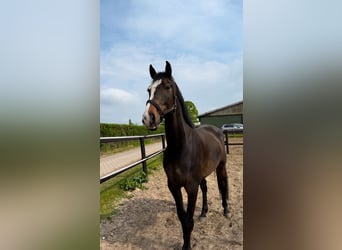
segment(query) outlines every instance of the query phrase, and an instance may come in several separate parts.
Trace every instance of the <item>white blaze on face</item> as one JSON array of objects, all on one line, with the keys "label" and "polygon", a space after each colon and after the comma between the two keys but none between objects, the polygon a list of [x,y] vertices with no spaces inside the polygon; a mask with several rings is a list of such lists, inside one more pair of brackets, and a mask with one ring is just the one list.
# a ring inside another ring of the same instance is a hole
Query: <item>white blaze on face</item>
[{"label": "white blaze on face", "polygon": [[160,79],[158,80],[153,82],[149,87],[151,95],[149,100],[152,100],[154,97],[155,92],[157,88],[162,82],[162,80]]},{"label": "white blaze on face", "polygon": [[[150,92],[150,96],[149,100],[152,100],[154,97],[155,92],[157,88],[162,82],[162,81],[160,78],[159,80],[152,82],[153,83],[149,86]],[[144,111],[144,116],[146,119],[146,123],[149,124],[150,124],[150,117],[148,113],[148,111],[150,107],[151,104],[149,102],[146,106],[145,113]]]}]

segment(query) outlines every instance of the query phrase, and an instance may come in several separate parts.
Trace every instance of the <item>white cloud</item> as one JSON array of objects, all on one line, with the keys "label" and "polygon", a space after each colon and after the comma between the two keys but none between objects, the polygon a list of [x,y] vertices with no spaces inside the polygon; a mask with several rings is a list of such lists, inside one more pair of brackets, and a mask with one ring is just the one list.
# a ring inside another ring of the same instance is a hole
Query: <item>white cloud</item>
[{"label": "white cloud", "polygon": [[140,104],[144,102],[142,102],[140,96],[135,93],[129,92],[121,89],[111,88],[108,88],[100,90],[100,100],[101,104],[100,109],[101,122],[111,122],[122,123],[127,124],[130,119],[135,123],[139,123],[141,119],[141,115],[145,107]]},{"label": "white cloud", "polygon": [[[223,50],[219,47],[235,46],[237,38],[240,42],[242,38],[242,3],[238,1],[219,0],[213,1],[149,1],[143,0],[128,4],[123,8],[111,14],[112,20],[104,19],[112,25],[111,30],[119,30],[120,39],[114,38],[116,42],[127,42],[132,41],[139,45],[150,46],[157,50],[164,50],[165,53],[171,49],[175,52],[180,48],[180,53],[185,50],[194,53],[204,53],[206,54],[214,52],[219,53]],[[123,40],[121,34],[125,34]],[[112,32],[116,35],[119,33]],[[116,16],[120,16],[119,20]]]},{"label": "white cloud", "polygon": [[207,61],[191,57],[193,58],[178,58],[172,65],[175,79],[181,90],[185,99],[193,101],[200,113],[208,112],[212,106],[219,107],[224,106],[243,99],[242,92],[243,94],[242,69],[242,58],[229,62],[224,63],[217,61]]},{"label": "white cloud", "polygon": [[101,104],[106,105],[128,104],[132,104],[137,103],[139,98],[138,95],[131,93],[121,89],[109,88],[105,89],[101,89],[100,94]]}]

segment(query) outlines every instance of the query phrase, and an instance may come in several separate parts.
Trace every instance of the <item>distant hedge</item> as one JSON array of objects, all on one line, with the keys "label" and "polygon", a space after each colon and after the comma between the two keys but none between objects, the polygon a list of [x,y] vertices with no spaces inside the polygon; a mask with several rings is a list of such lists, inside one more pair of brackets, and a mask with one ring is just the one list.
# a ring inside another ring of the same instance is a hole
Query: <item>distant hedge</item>
[{"label": "distant hedge", "polygon": [[134,125],[120,124],[100,123],[100,136],[102,137],[117,136],[124,136],[143,135],[165,133],[164,127],[162,124],[157,130],[153,131],[148,130],[145,126],[141,125]]}]

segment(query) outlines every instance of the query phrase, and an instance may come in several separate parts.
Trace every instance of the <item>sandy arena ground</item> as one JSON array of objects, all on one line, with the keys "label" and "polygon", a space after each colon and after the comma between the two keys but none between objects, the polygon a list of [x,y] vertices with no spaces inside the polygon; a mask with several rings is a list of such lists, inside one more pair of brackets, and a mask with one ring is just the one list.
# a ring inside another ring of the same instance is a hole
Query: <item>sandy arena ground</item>
[{"label": "sandy arena ground", "polygon": [[[177,216],[175,204],[172,196],[167,187],[167,182],[165,172],[161,171],[149,177],[149,182],[146,184],[147,190],[136,190],[132,192],[133,198],[127,199],[123,199],[120,203],[117,210],[117,214],[109,220],[101,221],[100,228],[100,245],[102,250],[111,250],[115,249],[119,250],[158,249],[181,249],[183,243],[181,226]],[[199,219],[202,203],[202,194],[199,188],[194,218],[195,222],[194,228],[192,234],[191,243],[193,250],[227,249],[238,250],[243,249],[243,146],[230,146],[230,153],[227,157],[227,166],[229,182],[229,206],[231,214],[231,218],[224,218],[223,211],[215,174],[212,174],[206,178],[208,187],[208,202],[209,210],[206,218]],[[183,198],[186,207],[186,194],[183,189]]]}]

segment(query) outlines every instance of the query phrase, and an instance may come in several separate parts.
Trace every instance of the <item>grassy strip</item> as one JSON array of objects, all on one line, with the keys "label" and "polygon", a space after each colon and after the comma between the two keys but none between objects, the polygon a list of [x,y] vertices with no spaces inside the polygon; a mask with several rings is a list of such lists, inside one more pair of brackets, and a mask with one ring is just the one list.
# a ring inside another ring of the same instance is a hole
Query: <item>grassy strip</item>
[{"label": "grassy strip", "polygon": [[231,138],[239,138],[243,137],[243,133],[228,133],[228,137]]},{"label": "grassy strip", "polygon": [[142,167],[143,166],[139,165],[131,169],[120,174],[112,179],[105,182],[100,185],[100,220],[108,218],[115,214],[115,210],[118,203],[122,198],[129,198],[133,197],[127,192],[137,188],[144,189],[143,183],[146,182],[153,172],[158,171],[162,169],[162,154],[161,154],[147,161],[147,165],[149,173],[149,177],[144,175],[142,171]]}]

